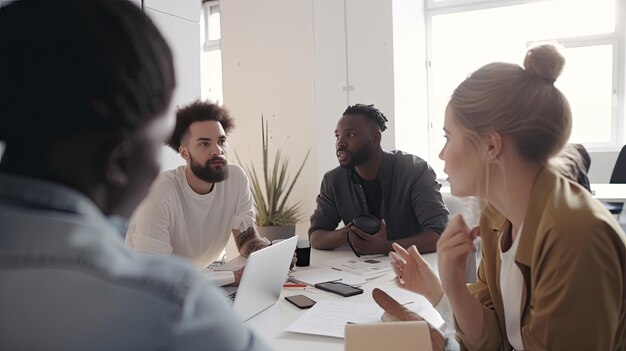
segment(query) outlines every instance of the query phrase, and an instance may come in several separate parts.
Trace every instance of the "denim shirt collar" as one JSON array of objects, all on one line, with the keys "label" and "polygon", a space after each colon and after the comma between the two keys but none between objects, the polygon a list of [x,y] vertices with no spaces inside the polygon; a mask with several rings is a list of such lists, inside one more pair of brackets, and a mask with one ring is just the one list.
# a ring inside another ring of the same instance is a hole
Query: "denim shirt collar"
[{"label": "denim shirt collar", "polygon": [[94,202],[81,193],[76,190],[58,183],[40,179],[12,175],[4,173],[0,173],[0,203],[36,209],[49,210],[57,211],[76,214],[84,217],[88,220],[92,220],[106,222],[112,230],[124,237],[128,223],[128,219],[121,216],[114,215],[107,218],[95,204]]}]

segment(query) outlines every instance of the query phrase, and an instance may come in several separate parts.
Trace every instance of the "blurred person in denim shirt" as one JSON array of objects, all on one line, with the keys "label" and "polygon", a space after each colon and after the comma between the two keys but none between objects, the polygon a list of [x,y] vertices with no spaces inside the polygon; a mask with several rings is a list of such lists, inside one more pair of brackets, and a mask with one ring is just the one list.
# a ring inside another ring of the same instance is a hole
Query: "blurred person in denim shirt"
[{"label": "blurred person in denim shirt", "polygon": [[145,195],[160,169],[160,147],[171,134],[174,120],[168,110],[175,83],[170,49],[152,22],[133,4],[124,0],[19,0],[0,10],[0,138],[6,145],[0,168],[0,350],[176,350],[183,349],[256,350],[269,348],[236,318],[223,295],[188,264],[174,258],[153,257],[132,251],[124,245],[123,234],[126,219]]}]

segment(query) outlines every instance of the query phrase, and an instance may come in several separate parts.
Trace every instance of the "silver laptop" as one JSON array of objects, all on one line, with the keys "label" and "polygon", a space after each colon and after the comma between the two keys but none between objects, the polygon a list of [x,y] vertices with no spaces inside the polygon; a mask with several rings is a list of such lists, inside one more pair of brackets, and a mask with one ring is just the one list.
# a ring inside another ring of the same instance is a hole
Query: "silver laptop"
[{"label": "silver laptop", "polygon": [[233,310],[245,321],[251,318],[271,306],[279,299],[282,289],[287,277],[298,239],[298,237],[294,236],[258,251],[254,252],[249,256],[238,288],[234,292],[230,292],[229,296],[234,295]]}]

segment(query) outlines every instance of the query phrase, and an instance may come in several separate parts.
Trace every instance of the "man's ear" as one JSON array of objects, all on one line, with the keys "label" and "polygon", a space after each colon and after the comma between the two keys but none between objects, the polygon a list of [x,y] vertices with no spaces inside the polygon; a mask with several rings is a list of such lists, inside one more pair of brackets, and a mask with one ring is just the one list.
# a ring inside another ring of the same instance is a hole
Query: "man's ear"
[{"label": "man's ear", "polygon": [[187,148],[181,144],[178,149],[179,153],[183,159],[187,161],[188,162],[190,161],[189,154]]},{"label": "man's ear", "polygon": [[483,137],[485,144],[485,146],[487,161],[492,162],[498,159],[502,152],[502,146],[503,148],[502,139],[502,135],[498,132],[491,132]]},{"label": "man's ear", "polygon": [[132,143],[128,141],[123,141],[115,145],[107,155],[107,161],[105,167],[105,178],[106,182],[117,187],[123,187],[127,185],[129,181],[129,175],[131,164],[133,148]]},{"label": "man's ear", "polygon": [[376,145],[380,145],[381,144],[382,136],[382,132],[380,130],[376,129],[373,134],[374,142]]}]

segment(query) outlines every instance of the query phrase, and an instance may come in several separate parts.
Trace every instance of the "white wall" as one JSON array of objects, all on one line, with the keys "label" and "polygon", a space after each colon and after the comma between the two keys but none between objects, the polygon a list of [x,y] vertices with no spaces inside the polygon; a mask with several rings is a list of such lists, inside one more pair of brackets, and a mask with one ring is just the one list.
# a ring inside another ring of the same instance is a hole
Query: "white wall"
[{"label": "white wall", "polygon": [[316,128],[311,132],[315,133],[317,169],[314,175],[319,185],[325,173],[338,165],[335,150],[335,142],[334,131],[338,120],[350,102],[347,90],[348,80],[346,62],[347,58],[346,47],[345,14],[345,1],[331,0],[313,0],[313,35],[315,63],[315,110]]},{"label": "white wall", "polygon": [[[395,149],[395,126],[396,122],[394,100],[394,73],[392,9],[391,1],[369,0],[346,0],[346,15],[348,82],[354,88],[349,95],[349,101],[351,105],[357,103],[373,104],[384,114],[388,117],[387,129],[383,134],[382,147],[387,150]],[[317,67],[323,71],[326,67]]]},{"label": "white wall", "polygon": [[[169,113],[175,113],[175,108],[193,101],[200,97],[200,6],[200,0],[177,0],[176,2],[167,0],[144,0],[144,9],[159,29],[171,48],[173,54],[177,84],[172,100]],[[162,162],[162,170],[175,168],[180,165],[184,164],[184,160],[176,153],[167,147],[163,147]]]},{"label": "white wall", "polygon": [[373,0],[313,0],[313,21],[315,49],[315,88],[316,96],[318,181],[324,173],[337,165],[334,149],[334,127],[346,106],[356,103],[373,103],[389,118],[388,129],[383,135],[383,149],[401,149],[428,158],[428,151],[426,49],[425,18],[423,12],[423,1],[407,0],[379,1]]},{"label": "white wall", "polygon": [[426,39],[424,5],[424,0],[393,0],[392,6],[393,26],[394,91],[395,121],[396,148],[419,156],[427,160],[429,154],[427,74],[426,65]]},{"label": "white wall", "polygon": [[234,150],[244,162],[253,161],[257,167],[261,167],[261,114],[268,118],[270,125],[270,153],[272,157],[277,148],[289,156],[291,174],[295,173],[307,150],[311,149],[311,155],[292,193],[292,200],[302,202],[305,218],[296,228],[299,235],[306,236],[309,223],[308,219],[314,208],[319,185],[315,176],[316,164],[316,129],[314,95],[314,57],[311,1],[276,0],[269,2],[249,0],[225,1],[220,3],[221,19],[224,105],[229,109],[237,125],[229,139],[230,148],[229,159],[235,163]]}]

